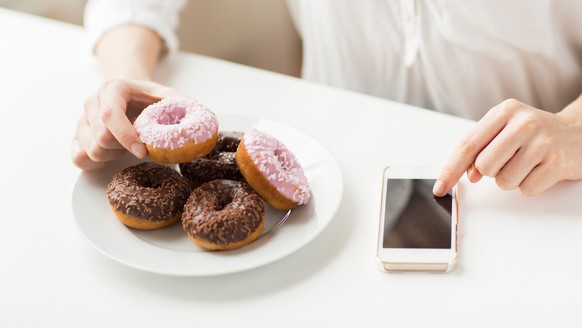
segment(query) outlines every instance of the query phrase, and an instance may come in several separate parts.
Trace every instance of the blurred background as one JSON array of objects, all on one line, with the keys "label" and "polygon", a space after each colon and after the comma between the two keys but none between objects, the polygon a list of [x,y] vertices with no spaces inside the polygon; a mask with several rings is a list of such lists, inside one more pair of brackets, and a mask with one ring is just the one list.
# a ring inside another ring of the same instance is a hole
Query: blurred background
[{"label": "blurred background", "polygon": [[[210,56],[294,76],[299,76],[301,63],[301,44],[287,9],[285,0],[190,0],[182,14],[178,34],[181,44],[181,50]],[[0,0],[0,6],[78,25],[83,25],[83,13],[86,0]]]}]

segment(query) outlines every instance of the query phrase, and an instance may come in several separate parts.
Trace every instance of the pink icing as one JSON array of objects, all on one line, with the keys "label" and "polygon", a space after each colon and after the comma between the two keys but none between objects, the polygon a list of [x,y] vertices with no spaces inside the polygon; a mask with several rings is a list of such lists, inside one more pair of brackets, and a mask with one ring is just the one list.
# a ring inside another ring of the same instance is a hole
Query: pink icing
[{"label": "pink icing", "polygon": [[200,143],[206,141],[216,134],[218,129],[218,121],[214,113],[204,106],[192,99],[184,98],[166,98],[145,108],[135,121],[134,126],[142,142],[156,148],[168,148],[173,149],[182,147],[189,142]]},{"label": "pink icing", "polygon": [[259,170],[268,181],[273,184],[278,191],[287,198],[300,205],[307,203],[310,197],[310,192],[308,182],[303,169],[292,152],[281,142],[272,136],[264,132],[254,129],[250,129],[243,135],[243,141],[248,153],[252,160]]}]

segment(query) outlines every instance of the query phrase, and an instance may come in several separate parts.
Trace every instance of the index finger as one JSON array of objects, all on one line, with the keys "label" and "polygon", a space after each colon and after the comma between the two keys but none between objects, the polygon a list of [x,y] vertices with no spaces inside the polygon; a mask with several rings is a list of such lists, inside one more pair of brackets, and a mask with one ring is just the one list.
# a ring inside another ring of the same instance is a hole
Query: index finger
[{"label": "index finger", "polygon": [[141,158],[145,157],[147,153],[145,146],[141,142],[138,135],[126,114],[127,106],[130,100],[132,92],[129,85],[122,82],[115,82],[105,85],[99,93],[99,99],[101,110],[101,115],[103,123],[106,127],[122,146],[132,152],[136,157]]},{"label": "index finger", "polygon": [[450,191],[474,162],[477,156],[499,133],[507,124],[508,118],[503,113],[504,102],[492,109],[479,121],[474,126],[469,133],[465,135],[454,149],[452,154],[441,170],[433,189],[433,193],[437,196],[443,196]]}]

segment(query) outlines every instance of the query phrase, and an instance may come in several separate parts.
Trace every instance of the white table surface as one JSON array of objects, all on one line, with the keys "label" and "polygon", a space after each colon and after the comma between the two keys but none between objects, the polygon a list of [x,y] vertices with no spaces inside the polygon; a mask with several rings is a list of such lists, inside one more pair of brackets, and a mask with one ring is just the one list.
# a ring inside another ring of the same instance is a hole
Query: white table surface
[{"label": "white table surface", "polygon": [[71,208],[71,191],[80,171],[70,163],[70,141],[85,98],[100,84],[95,65],[85,46],[82,28],[0,9],[0,70],[2,162],[0,232],[0,327],[176,327],[561,327],[582,325],[582,182],[562,182],[541,196],[528,198],[515,191],[501,192],[490,179],[475,185],[461,182],[459,261],[456,271],[448,274],[385,274],[376,269],[375,252],[382,170],[387,165],[442,165],[457,139],[472,125],[469,121],[200,56],[182,53],[160,64],[156,79],[186,92],[219,113],[241,113],[266,117],[292,125],[319,140],[336,157],[343,173],[345,191],[335,219],[316,239],[286,258],[252,270],[220,276],[185,278],[156,275],[124,266],[100,254],[77,231]]}]

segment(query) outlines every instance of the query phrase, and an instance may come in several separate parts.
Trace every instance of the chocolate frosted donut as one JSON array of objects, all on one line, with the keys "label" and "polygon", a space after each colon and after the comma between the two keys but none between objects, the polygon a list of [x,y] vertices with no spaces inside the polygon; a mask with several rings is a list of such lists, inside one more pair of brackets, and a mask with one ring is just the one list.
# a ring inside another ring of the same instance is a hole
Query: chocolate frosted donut
[{"label": "chocolate frosted donut", "polygon": [[203,184],[192,192],[185,206],[182,216],[182,224],[185,231],[196,244],[206,249],[213,250],[228,250],[241,247],[253,241],[258,237],[263,227],[266,211],[262,198],[245,183],[247,182],[217,179]]},{"label": "chocolate frosted donut", "polygon": [[129,167],[114,175],[107,189],[107,194],[111,207],[119,219],[126,225],[133,228],[144,230],[156,229],[170,225],[180,220],[183,208],[190,193],[190,189],[186,180],[176,171],[166,166],[147,162]]},{"label": "chocolate frosted donut", "polygon": [[213,149],[210,154],[213,155],[224,152],[236,152],[239,144],[243,135],[243,132],[237,131],[220,131],[218,137],[216,146]]},{"label": "chocolate frosted donut", "polygon": [[213,149],[210,154],[202,158],[196,159],[191,162],[183,163],[179,164],[181,174],[191,180],[196,185],[216,179],[242,180],[243,178],[237,166],[235,157],[237,148],[242,136],[242,132],[237,132],[233,131],[225,132],[220,131],[216,145]]}]

